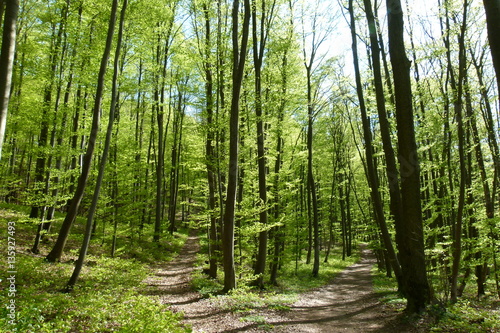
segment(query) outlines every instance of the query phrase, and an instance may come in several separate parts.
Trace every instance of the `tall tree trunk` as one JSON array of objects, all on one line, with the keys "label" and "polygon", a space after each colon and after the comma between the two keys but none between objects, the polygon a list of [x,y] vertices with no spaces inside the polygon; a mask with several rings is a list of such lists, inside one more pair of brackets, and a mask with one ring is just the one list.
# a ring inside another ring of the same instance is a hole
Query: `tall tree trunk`
[{"label": "tall tree trunk", "polygon": [[[281,212],[279,192],[280,186],[280,173],[282,165],[282,158],[284,142],[282,130],[282,126],[286,104],[286,96],[288,80],[287,70],[288,56],[288,47],[284,52],[282,59],[281,80],[281,94],[282,98],[280,102],[278,113],[278,120],[276,125],[277,131],[277,145],[276,150],[277,154],[274,169],[274,205],[273,209],[274,215],[274,222],[277,223]],[[274,240],[273,259],[270,268],[270,283],[277,286],[277,280],[280,257],[280,251],[282,239],[281,227],[275,227],[273,231]]]},{"label": "tall tree trunk", "polygon": [[[383,85],[382,74],[380,63],[380,55],[381,51],[379,47],[379,41],[377,37],[379,35],[376,30],[376,24],[370,0],[363,0],[369,28],[372,62],[378,115],[379,123],[386,163],[386,173],[389,187],[390,201],[390,210],[396,225],[401,225],[403,216],[401,197],[399,186],[399,174],[397,167],[395,155],[391,140],[391,133],[385,103],[385,97]],[[399,265],[394,261],[393,250],[389,250],[388,254],[394,264],[392,266],[395,272],[400,287],[401,285],[401,271]]]},{"label": "tall tree trunk", "polygon": [[164,152],[165,150],[163,145],[164,141],[164,117],[163,106],[160,105],[159,90],[164,88],[156,87],[155,90],[155,102],[156,118],[158,130],[157,137],[155,180],[156,187],[155,206],[155,217],[153,241],[155,242],[159,242],[162,230],[161,226],[162,222],[163,194],[164,165]]},{"label": "tall tree trunk", "polygon": [[[117,218],[119,207],[118,202],[118,193],[119,189],[118,182],[118,172],[117,167],[118,163],[117,154],[118,146],[117,141],[119,129],[119,124],[120,116],[118,111],[115,117],[116,126],[116,130],[113,134],[114,140],[111,156],[112,156],[113,174],[111,183],[110,184],[111,190],[110,200],[111,200],[110,204],[112,207],[112,220],[113,228],[111,249],[110,254],[113,259],[116,253],[117,242],[118,218]],[[117,94],[117,101],[119,101],[119,94]]]},{"label": "tall tree trunk", "polygon": [[175,108],[174,120],[173,124],[174,130],[174,140],[172,146],[171,162],[170,183],[169,218],[170,223],[169,228],[170,235],[177,229],[175,219],[178,195],[178,184],[181,150],[183,121],[185,112],[185,103],[184,98],[183,85],[187,83],[188,79],[186,78],[183,84],[179,84],[180,78],[177,85],[178,95],[177,105]]},{"label": "tall tree trunk", "polygon": [[233,92],[232,97],[230,117],[229,167],[228,174],[227,191],[222,240],[223,259],[224,269],[224,292],[228,292],[236,287],[236,281],[234,261],[234,225],[236,194],[238,175],[239,117],[239,104],[248,43],[250,15],[250,0],[244,0],[244,19],[242,27],[241,46],[239,46],[238,36],[239,26],[239,0],[233,0],[232,21],[233,69],[232,78],[233,84],[232,88]]},{"label": "tall tree trunk", "polygon": [[310,191],[312,216],[313,238],[313,245],[314,253],[312,275],[313,277],[317,277],[319,273],[320,257],[319,232],[319,226],[318,207],[316,185],[314,180],[313,165],[313,149],[312,145],[313,141],[313,133],[314,111],[312,99],[311,70],[312,62],[311,60],[310,66],[307,67],[307,76],[308,116],[307,139],[308,160],[307,175],[307,183]]},{"label": "tall tree trunk", "polygon": [[[91,206],[89,210],[84,236],[78,259],[77,259],[73,273],[69,281],[66,286],[66,291],[71,291],[74,287],[77,281],[83,265],[90,242],[94,217],[97,207],[101,186],[103,179],[111,141],[113,126],[115,119],[115,113],[118,101],[117,94],[119,63],[123,29],[127,4],[127,0],[124,0],[121,11],[119,29],[114,60],[114,71],[112,85],[112,93],[109,116],[109,119],[101,161],[93,195]],[[111,12],[110,23],[108,30],[108,39],[111,41],[114,33],[114,25],[116,18],[118,4],[118,0],[114,0]],[[111,50],[106,50],[107,52],[109,54]],[[110,42],[109,48],[112,46]]]},{"label": "tall tree trunk", "polygon": [[155,88],[154,97],[155,102],[154,109],[156,114],[156,118],[158,130],[157,136],[156,175],[155,219],[153,241],[159,242],[162,231],[162,221],[164,209],[164,178],[165,148],[165,142],[167,134],[170,119],[171,110],[170,106],[166,124],[165,123],[165,88],[167,72],[167,67],[170,49],[172,42],[172,33],[176,7],[177,2],[173,2],[172,7],[173,17],[169,20],[166,32],[164,32],[164,41],[165,45],[162,49],[162,34],[159,32],[157,48],[156,49],[156,58],[157,66],[162,69],[160,77],[157,77],[157,84]]},{"label": "tall tree trunk", "polygon": [[[374,209],[374,215],[381,232],[384,246],[388,254],[391,266],[397,276],[399,290],[404,292],[404,288],[402,288],[402,275],[400,263],[396,255],[386,221],[379,186],[378,174],[375,165],[370,122],[367,113],[362,86],[357,49],[357,43],[355,19],[353,5],[353,1],[349,0],[349,4],[353,58],[355,70],[356,86],[362,120],[363,134],[365,142],[366,165],[367,177],[371,191],[370,191]],[[398,172],[394,173],[388,176],[389,186],[399,186],[398,179]],[[391,208],[395,209],[395,217],[399,216],[397,205],[397,197],[393,203],[391,200]],[[379,95],[376,100],[385,106],[385,100],[379,101]],[[390,148],[386,146],[390,160]],[[390,169],[389,160],[386,167]],[[374,32],[370,31],[371,39]],[[393,189],[393,195],[397,192]],[[371,8],[370,3],[367,8]],[[381,123],[385,120],[381,118]],[[384,129],[388,132],[388,127]],[[391,145],[387,142],[383,144]],[[369,11],[366,16],[369,17]],[[373,53],[377,52],[376,48]]]},{"label": "tall tree trunk", "polygon": [[407,57],[404,42],[404,32],[403,13],[400,0],[386,0],[387,7],[390,57],[393,71],[393,77],[395,89],[396,117],[398,137],[398,146],[401,182],[401,196],[406,219],[396,230],[396,236],[401,264],[404,288],[407,299],[407,312],[412,313],[419,313],[423,311],[430,300],[430,289],[427,278],[425,262],[423,227],[420,193],[420,173],[415,134],[410,73],[410,63]]},{"label": "tall tree trunk", "polygon": [[275,0],[272,4],[268,14],[265,0],[261,0],[261,11],[260,28],[257,22],[257,4],[255,0],[252,0],[252,27],[253,55],[255,75],[255,108],[257,127],[257,157],[259,181],[259,189],[260,209],[259,218],[260,226],[258,251],[254,274],[258,276],[254,284],[260,288],[264,287],[263,281],[266,264],[268,235],[267,228],[268,221],[267,194],[267,185],[266,178],[267,174],[265,150],[265,141],[264,124],[262,112],[262,80],[261,76],[264,54],[269,31],[273,17],[274,6]]},{"label": "tall tree trunk", "polygon": [[[67,1],[62,11],[59,23],[59,29],[53,38],[55,38],[51,45],[49,60],[49,76],[47,84],[44,88],[44,95],[40,134],[38,140],[38,155],[36,160],[35,175],[35,202],[31,208],[30,214],[30,218],[38,218],[45,219],[40,214],[40,209],[44,215],[46,211],[45,204],[41,205],[39,195],[48,195],[51,177],[50,172],[46,170],[50,168],[52,156],[47,156],[47,145],[49,138],[50,115],[53,115],[52,121],[54,128],[50,142],[52,148],[54,145],[54,141],[56,129],[57,116],[61,87],[57,87],[57,96],[53,114],[51,111],[53,98],[53,89],[56,82],[56,74],[59,62],[64,56],[64,52],[62,46],[63,31],[65,30],[69,8],[69,1]],[[42,221],[38,226],[34,244],[31,251],[38,253],[38,244],[42,229],[46,230],[49,226]],[[39,184],[46,183],[42,188]]]},{"label": "tall tree trunk", "polygon": [[[473,146],[482,185],[483,185],[484,203],[487,219],[494,219],[494,203],[490,188],[489,182],[487,175],[486,168],[480,142],[481,138],[480,138],[475,114],[474,114],[471,97],[468,89],[467,88],[465,94],[467,107],[466,108],[467,112],[466,116],[469,121],[472,134]],[[477,293],[478,297],[485,294],[486,273],[484,270],[484,266],[480,261],[483,253],[477,249],[474,255],[478,261],[475,267],[476,278],[478,289]],[[480,232],[476,225],[472,224],[469,227],[469,237],[475,239],[477,247],[480,240]],[[468,197],[470,202],[468,203],[471,207],[474,202],[474,197],[469,192]],[[468,176],[472,178],[471,171]],[[472,171],[472,167],[468,169]]]},{"label": "tall tree trunk", "polygon": [[214,99],[213,88],[214,84],[213,75],[213,65],[211,59],[211,32],[209,7],[210,1],[202,5],[205,23],[205,43],[204,47],[205,57],[204,68],[205,80],[206,108],[206,142],[205,147],[208,189],[208,205],[210,225],[208,234],[209,238],[209,266],[208,275],[212,278],[216,278],[218,269],[217,265],[219,248],[218,243],[218,230],[216,210],[217,209],[216,190],[217,186],[216,171],[216,163],[217,159],[214,147],[215,132],[216,128],[214,122]]},{"label": "tall tree trunk", "polygon": [[[458,37],[459,43],[459,62],[458,69],[459,73],[457,82],[453,79],[451,80],[454,97],[454,103],[455,115],[457,122],[458,150],[459,154],[460,175],[459,196],[457,210],[457,214],[455,224],[453,229],[454,231],[452,247],[452,255],[453,259],[451,277],[450,295],[452,302],[456,302],[458,295],[457,291],[458,285],[458,276],[460,267],[462,252],[462,229],[464,214],[466,195],[466,188],[468,175],[468,171],[466,165],[466,151],[467,149],[465,139],[465,127],[463,113],[463,87],[466,68],[465,49],[465,35],[467,14],[468,4],[468,0],[464,0],[463,18],[460,34]],[[451,60],[449,63],[451,72]],[[450,77],[454,78],[454,74]]]},{"label": "tall tree trunk", "polygon": [[16,43],[16,30],[19,7],[19,0],[5,0],[5,12],[0,59],[0,160],[1,160],[3,144],[4,143],[11,89],[12,77]]},{"label": "tall tree trunk", "polygon": [[[488,142],[493,160],[494,172],[493,179],[493,183],[491,195],[491,202],[485,202],[487,216],[490,220],[489,229],[491,234],[490,236],[490,240],[492,244],[491,248],[493,259],[493,266],[494,270],[492,273],[495,277],[495,283],[499,299],[500,297],[500,285],[497,260],[496,255],[497,250],[494,245],[496,236],[494,232],[494,196],[496,192],[495,188],[500,180],[500,155],[493,118],[492,109],[489,100],[488,93],[483,81],[483,67],[482,60],[479,64],[473,55],[472,57],[473,63],[475,67],[479,83],[481,90],[482,100],[485,106],[483,113],[484,122],[487,132]],[[485,190],[485,197],[486,195],[486,188]]]},{"label": "tall tree trunk", "polygon": [[84,156],[83,161],[82,170],[78,180],[78,184],[74,194],[68,211],[62,225],[56,242],[53,248],[45,259],[50,262],[54,262],[59,260],[64,249],[71,226],[76,218],[81,201],[85,190],[92,165],[93,154],[95,149],[95,145],[100,123],[100,115],[101,103],[103,96],[104,84],[107,65],[111,50],[115,25],[118,0],[114,0],[109,23],[106,44],[101,61],[93,110],[93,117],[91,131],[88,141],[87,150]]}]

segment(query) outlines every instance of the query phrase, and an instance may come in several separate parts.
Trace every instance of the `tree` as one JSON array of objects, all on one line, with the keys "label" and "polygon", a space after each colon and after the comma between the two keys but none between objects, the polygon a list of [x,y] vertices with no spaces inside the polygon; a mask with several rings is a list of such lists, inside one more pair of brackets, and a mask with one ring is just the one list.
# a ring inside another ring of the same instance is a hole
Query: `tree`
[{"label": "tree", "polygon": [[155,112],[157,125],[157,146],[155,176],[156,174],[155,220],[153,241],[159,242],[162,230],[164,182],[165,156],[165,143],[171,116],[171,108],[168,107],[167,119],[165,124],[166,103],[165,89],[167,85],[167,69],[174,36],[174,22],[177,5],[177,1],[173,1],[169,7],[169,17],[166,18],[166,22],[157,22],[157,41],[155,58],[157,70],[153,71],[154,81],[154,101],[153,108]]},{"label": "tree", "polygon": [[[214,64],[212,52],[212,33],[210,11],[210,1],[206,1],[201,4],[201,9],[203,13],[203,21],[204,25],[203,36],[200,28],[195,27],[195,31],[197,35],[199,52],[203,60],[203,64],[202,68],[205,84],[205,111],[206,125],[205,154],[207,174],[208,196],[207,200],[210,224],[208,236],[209,240],[209,246],[208,250],[209,264],[208,275],[212,278],[217,278],[219,243],[218,216],[217,212],[218,204],[216,196],[217,194],[217,156],[215,148],[215,136],[217,130],[215,125],[214,112],[215,107],[214,88]],[[195,7],[194,11],[195,15],[199,8]],[[202,40],[204,36],[204,44]],[[195,24],[197,23],[195,18]]]},{"label": "tree", "polygon": [[457,120],[458,149],[459,155],[460,173],[459,196],[456,221],[453,228],[454,232],[453,239],[453,259],[451,279],[451,289],[450,293],[452,302],[456,302],[458,297],[457,292],[458,275],[461,261],[462,251],[462,228],[464,216],[466,189],[469,170],[467,170],[467,161],[466,152],[468,148],[466,145],[466,133],[465,124],[463,113],[463,90],[466,68],[465,32],[466,32],[467,13],[469,4],[467,0],[464,1],[463,20],[458,38],[459,44],[459,61],[458,76],[457,80],[452,72],[451,81],[454,96],[454,102],[455,116]]},{"label": "tree", "polygon": [[[321,26],[320,2],[317,0],[311,20],[311,31],[307,33],[303,30],[303,50],[303,62],[306,70],[307,90],[307,133],[306,142],[308,155],[307,162],[307,177],[309,221],[312,228],[312,241],[314,250],[314,254],[312,274],[315,278],[319,273],[320,255],[319,223],[318,208],[318,199],[313,167],[313,126],[316,115],[320,110],[318,93],[320,92],[322,82],[317,82],[315,87],[313,84],[313,74],[325,56],[319,56],[319,62],[317,58],[319,49],[326,39],[331,29],[325,26]],[[303,29],[305,29],[304,14],[302,20]]]},{"label": "tree", "polygon": [[107,65],[111,51],[112,44],[118,4],[118,0],[114,0],[110,16],[105,47],[101,61],[93,110],[92,125],[90,135],[88,140],[87,149],[83,159],[83,163],[81,173],[78,179],[78,184],[74,194],[68,211],[59,232],[57,240],[49,254],[46,256],[46,260],[50,262],[59,261],[63,251],[69,234],[70,229],[76,218],[80,204],[82,200],[92,166],[92,162],[95,146],[100,125],[101,104],[103,96],[105,73],[106,75]]},{"label": "tree", "polygon": [[267,171],[265,151],[265,140],[264,123],[262,111],[262,68],[265,49],[274,15],[275,1],[270,4],[270,8],[266,8],[266,0],[261,0],[260,27],[257,23],[257,5],[256,0],[252,0],[252,28],[253,54],[255,74],[255,111],[257,119],[257,158],[259,178],[259,187],[260,211],[259,216],[260,226],[258,251],[254,274],[259,276],[254,284],[263,289],[263,281],[266,263],[268,234],[267,229],[268,220],[267,183],[266,181]]},{"label": "tree", "polygon": [[[366,164],[367,176],[374,208],[374,215],[380,229],[385,249],[388,255],[391,266],[395,273],[397,278],[400,290],[404,292],[401,283],[402,275],[399,261],[396,255],[386,221],[383,204],[379,187],[379,178],[375,161],[371,127],[365,104],[357,51],[357,44],[355,20],[353,4],[353,0],[349,0],[349,5],[353,58],[355,70],[356,89],[358,97],[365,144]],[[370,35],[372,50],[372,56],[374,72],[374,80],[377,97],[377,107],[379,114],[379,118],[387,164],[387,174],[391,198],[391,212],[396,222],[401,224],[401,202],[399,192],[398,173],[396,167],[385,110],[385,99],[383,91],[380,68],[378,43],[375,29],[373,13],[371,11],[371,4],[365,0],[365,9],[370,30]]]},{"label": "tree", "polygon": [[[59,64],[64,56],[63,47],[63,32],[66,28],[68,18],[69,4],[68,0],[63,8],[57,31],[54,29],[51,36],[54,40],[51,43],[48,60],[49,77],[47,83],[44,88],[41,126],[38,141],[38,155],[36,160],[35,177],[35,202],[32,206],[30,214],[30,218],[40,218],[42,222],[38,224],[37,232],[32,250],[33,253],[39,253],[38,246],[41,236],[42,231],[49,231],[52,217],[45,218],[47,211],[45,202],[41,204],[39,196],[43,195],[48,196],[51,183],[51,173],[47,170],[50,166],[52,159],[52,155],[48,156],[47,152],[47,146],[49,142],[52,148],[55,143],[55,137],[60,93],[61,89],[61,84],[57,88],[57,95],[54,109],[52,109],[53,93]],[[52,133],[50,133],[50,127],[52,124]],[[58,71],[62,71],[61,67]]]},{"label": "tree", "polygon": [[244,18],[242,26],[241,46],[239,42],[239,0],[234,0],[232,12],[232,33],[233,55],[232,80],[232,97],[230,113],[229,156],[229,165],[226,201],[222,239],[222,244],[224,271],[224,291],[227,292],[236,287],[236,280],[234,262],[234,233],[235,209],[238,175],[239,120],[240,96],[246,58],[249,34],[250,16],[250,0],[244,0]]},{"label": "tree", "polygon": [[425,310],[426,305],[430,302],[430,289],[427,279],[425,261],[422,213],[420,193],[420,174],[414,125],[412,91],[410,76],[410,63],[407,57],[404,42],[404,31],[403,12],[400,0],[386,0],[388,20],[389,49],[395,92],[397,133],[398,137],[398,146],[401,181],[400,179],[401,197],[406,219],[396,226],[396,237],[402,270],[404,291],[407,297],[407,311],[411,313],[419,313]]},{"label": "tree", "polygon": [[[77,281],[85,260],[90,241],[94,219],[94,215],[96,211],[103,179],[110,148],[112,134],[115,121],[115,114],[118,101],[118,78],[120,54],[125,16],[127,5],[127,0],[124,0],[122,6],[120,17],[119,29],[116,46],[116,50],[114,60],[114,69],[112,87],[112,93],[110,109],[105,141],[100,164],[99,171],[93,195],[90,209],[88,214],[84,237],[78,259],[75,264],[75,267],[72,275],[66,286],[66,291],[71,291],[74,287]],[[118,4],[118,0],[114,0],[111,12],[110,24],[108,34],[112,39],[114,32],[114,25],[116,18]]]}]

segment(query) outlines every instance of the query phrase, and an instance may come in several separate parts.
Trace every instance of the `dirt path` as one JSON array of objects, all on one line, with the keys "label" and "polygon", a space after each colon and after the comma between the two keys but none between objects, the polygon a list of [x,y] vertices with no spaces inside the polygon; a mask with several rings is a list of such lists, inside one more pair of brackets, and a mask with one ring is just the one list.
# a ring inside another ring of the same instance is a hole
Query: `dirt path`
[{"label": "dirt path", "polygon": [[288,321],[270,323],[277,327],[276,332],[379,332],[389,333],[414,332],[413,328],[402,321],[399,315],[388,307],[380,303],[373,289],[371,275],[371,268],[375,263],[375,259],[369,250],[363,249],[360,261],[344,270],[330,284],[301,295],[300,299],[291,307],[291,311],[286,314]]},{"label": "dirt path", "polygon": [[145,281],[151,288],[150,294],[159,296],[162,303],[167,305],[172,312],[176,313],[180,312],[184,313],[184,323],[192,328],[194,332],[229,332],[235,330],[237,332],[245,327],[246,323],[240,321],[238,316],[218,308],[208,299],[202,299],[198,292],[192,291],[190,283],[190,278],[194,268],[196,258],[196,254],[199,250],[198,238],[194,235],[190,235],[179,255],[171,262],[163,267],[158,268],[155,275],[149,278]]},{"label": "dirt path", "polygon": [[399,315],[380,303],[372,287],[370,271],[375,260],[368,250],[363,250],[361,261],[351,266],[344,271],[328,285],[301,295],[298,301],[291,306],[291,311],[283,312],[267,310],[265,312],[257,311],[254,315],[264,317],[267,324],[265,328],[254,323],[242,321],[239,315],[220,310],[208,299],[201,299],[198,293],[191,290],[190,285],[190,276],[193,270],[195,259],[195,255],[199,250],[198,239],[194,236],[190,236],[179,256],[166,266],[158,269],[156,275],[145,281],[156,291],[152,294],[159,295],[162,303],[167,304],[172,312],[184,312],[184,320],[186,324],[191,326],[194,332],[266,332],[270,331],[283,333],[294,332],[415,332],[412,328],[401,322]]}]

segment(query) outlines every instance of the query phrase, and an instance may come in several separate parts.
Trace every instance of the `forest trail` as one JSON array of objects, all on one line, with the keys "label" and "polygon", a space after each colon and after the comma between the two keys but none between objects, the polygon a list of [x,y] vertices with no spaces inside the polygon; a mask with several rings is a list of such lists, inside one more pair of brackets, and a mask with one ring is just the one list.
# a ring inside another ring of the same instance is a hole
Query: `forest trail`
[{"label": "forest trail", "polygon": [[279,327],[274,331],[279,332],[372,332],[389,333],[416,332],[415,328],[402,321],[401,315],[379,301],[379,296],[374,291],[372,283],[371,270],[376,261],[372,252],[363,246],[361,256],[361,260],[347,268],[343,271],[329,284],[301,295],[298,301],[291,306],[291,311],[285,314],[289,321],[283,323],[277,322],[269,322],[275,326],[284,326],[285,330]]},{"label": "forest trail", "polygon": [[290,311],[258,310],[253,315],[265,318],[267,324],[264,326],[240,320],[242,315],[234,314],[220,309],[212,303],[210,299],[202,299],[199,294],[191,289],[190,280],[199,246],[197,237],[191,234],[180,254],[171,262],[157,269],[155,276],[149,278],[145,281],[154,291],[149,294],[159,295],[162,303],[167,305],[172,312],[184,312],[184,323],[192,327],[193,332],[215,333],[220,332],[322,332],[389,332],[416,332],[412,327],[402,322],[399,314],[380,303],[377,295],[373,290],[370,271],[376,260],[368,249],[363,249],[361,260],[340,273],[330,284],[300,295],[299,300],[292,305]]}]

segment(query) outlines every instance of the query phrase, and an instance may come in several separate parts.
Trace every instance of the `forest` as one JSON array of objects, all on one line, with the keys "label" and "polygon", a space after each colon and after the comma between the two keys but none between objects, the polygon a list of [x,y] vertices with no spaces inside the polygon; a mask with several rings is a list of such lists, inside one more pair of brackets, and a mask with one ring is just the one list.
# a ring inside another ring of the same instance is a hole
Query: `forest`
[{"label": "forest", "polygon": [[[382,302],[412,322],[413,329],[447,332],[500,332],[500,2],[496,0],[385,0],[219,0],[0,0],[1,53],[0,58],[0,209],[2,253],[0,330],[9,332],[185,332],[181,315],[168,310],[148,283],[153,271],[179,257],[194,235],[198,242],[190,286],[204,297],[249,310],[245,300],[261,298],[267,308],[286,312],[299,294],[328,283],[336,274],[359,261],[366,245],[374,256],[373,278]],[[248,315],[259,328],[273,329],[271,325]]]}]

